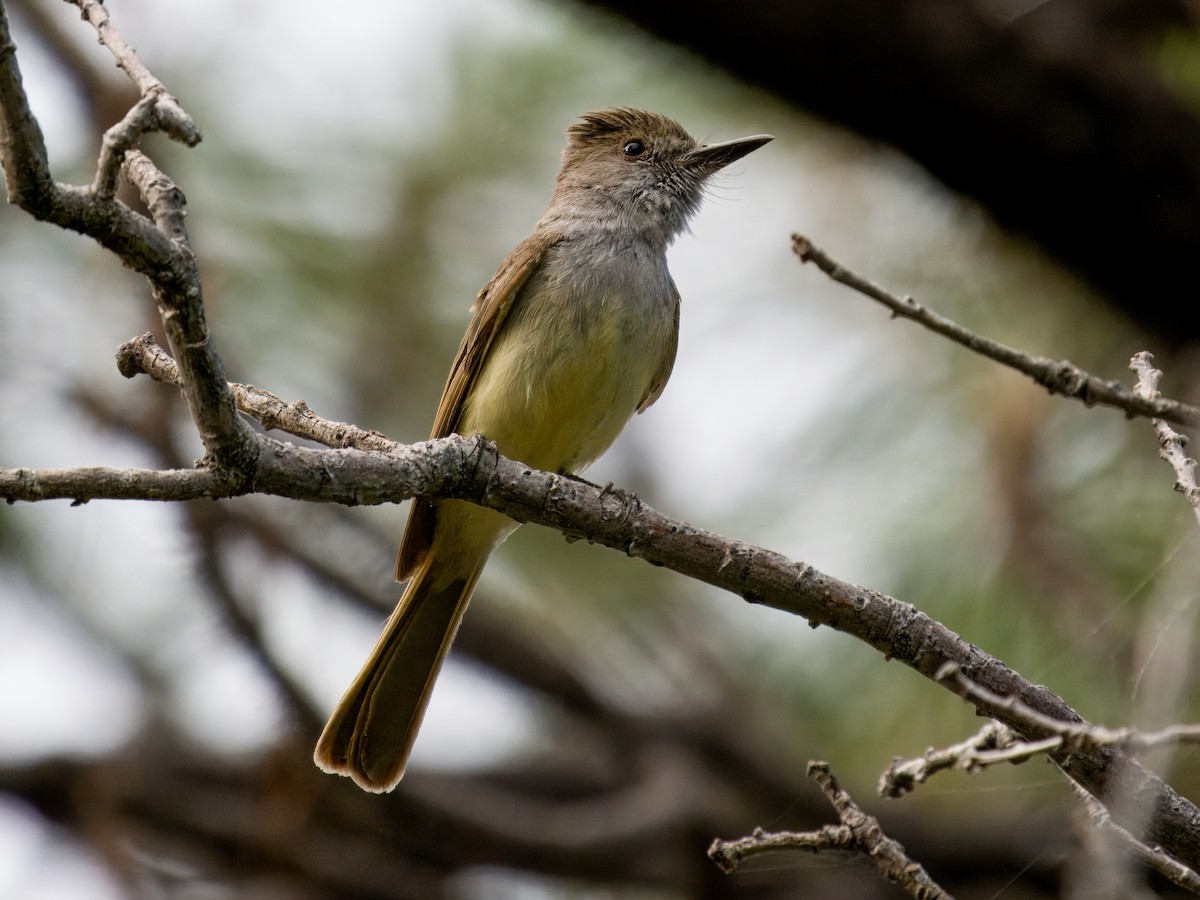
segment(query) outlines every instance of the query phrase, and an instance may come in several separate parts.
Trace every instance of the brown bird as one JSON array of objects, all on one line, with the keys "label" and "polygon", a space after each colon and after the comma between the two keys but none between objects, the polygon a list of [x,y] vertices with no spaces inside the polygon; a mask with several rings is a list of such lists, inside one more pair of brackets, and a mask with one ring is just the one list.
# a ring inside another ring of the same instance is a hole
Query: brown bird
[{"label": "brown bird", "polygon": [[[569,128],[553,198],[531,234],[508,255],[472,307],[474,315],[458,351],[436,415],[431,437],[483,434],[506,456],[541,470],[575,474],[603,454],[634,413],[644,411],[660,396],[671,372],[677,348],[680,297],[666,265],[665,250],[699,206],[706,181],[719,170],[773,139],[766,134],[702,146],[671,118],[642,110],[617,108],[587,114]],[[334,711],[317,744],[313,759],[325,771],[349,776],[366,791],[390,791],[401,779],[435,680],[489,554],[518,524],[500,513],[460,501],[415,499],[399,551],[396,576],[409,583],[363,668]]]}]

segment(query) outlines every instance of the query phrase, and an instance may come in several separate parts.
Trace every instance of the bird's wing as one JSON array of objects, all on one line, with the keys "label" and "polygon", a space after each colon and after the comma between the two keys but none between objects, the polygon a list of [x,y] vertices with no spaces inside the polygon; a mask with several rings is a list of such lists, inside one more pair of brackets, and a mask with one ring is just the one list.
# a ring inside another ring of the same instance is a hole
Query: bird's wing
[{"label": "bird's wing", "polygon": [[672,281],[672,287],[674,295],[674,312],[672,328],[668,346],[652,379],[646,395],[642,399],[637,408],[638,413],[644,412],[648,408],[660,397],[664,390],[673,368],[677,353],[680,317],[680,296]]},{"label": "bird's wing", "polygon": [[[447,436],[457,429],[465,403],[477,380],[494,342],[503,329],[523,287],[540,266],[550,248],[562,240],[560,235],[538,231],[516,246],[502,262],[492,279],[480,291],[472,308],[474,314],[458,350],[437,411],[431,433],[431,439]],[[396,570],[396,580],[404,580],[414,572],[431,545],[436,521],[436,506],[418,496],[413,502],[407,526],[399,548]]]}]

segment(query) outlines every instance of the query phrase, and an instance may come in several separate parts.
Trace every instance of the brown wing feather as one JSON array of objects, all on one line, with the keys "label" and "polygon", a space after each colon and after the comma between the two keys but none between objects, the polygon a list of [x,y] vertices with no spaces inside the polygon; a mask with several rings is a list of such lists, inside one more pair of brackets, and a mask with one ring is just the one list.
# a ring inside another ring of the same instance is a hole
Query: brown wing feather
[{"label": "brown wing feather", "polygon": [[[473,387],[496,336],[500,333],[521,290],[541,263],[547,251],[562,238],[558,235],[535,232],[510,252],[487,285],[480,291],[472,308],[474,314],[458,350],[435,417],[430,439],[442,438],[456,431],[465,401]],[[400,582],[411,576],[430,547],[436,522],[436,505],[419,497],[414,499],[397,557],[396,578]]]},{"label": "brown wing feather", "polygon": [[642,413],[654,403],[662,394],[672,371],[677,354],[680,316],[680,298],[676,289],[674,300],[674,313],[673,322],[669,345],[653,378],[650,387],[637,408],[637,413]]}]

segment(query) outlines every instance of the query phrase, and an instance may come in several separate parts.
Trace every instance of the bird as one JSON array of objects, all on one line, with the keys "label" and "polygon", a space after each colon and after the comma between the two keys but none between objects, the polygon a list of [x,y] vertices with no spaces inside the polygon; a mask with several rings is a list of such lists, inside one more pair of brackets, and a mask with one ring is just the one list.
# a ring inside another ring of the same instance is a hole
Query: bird
[{"label": "bird", "polygon": [[[568,130],[551,201],[529,235],[506,256],[472,305],[472,317],[456,355],[435,416],[431,437],[482,435],[494,443],[500,453],[536,469],[576,475],[608,449],[634,414],[643,412],[661,396],[672,370],[678,345],[680,296],[667,267],[666,251],[700,205],[711,176],[774,138],[764,134],[704,145],[673,119],[644,109],[614,107],[582,115]],[[402,778],[437,676],[489,555],[518,525],[499,512],[458,500],[431,500],[414,497],[397,558],[396,579],[408,583],[371,654],[333,712],[316,745],[314,760],[323,771],[348,776],[367,792],[390,792]]]}]

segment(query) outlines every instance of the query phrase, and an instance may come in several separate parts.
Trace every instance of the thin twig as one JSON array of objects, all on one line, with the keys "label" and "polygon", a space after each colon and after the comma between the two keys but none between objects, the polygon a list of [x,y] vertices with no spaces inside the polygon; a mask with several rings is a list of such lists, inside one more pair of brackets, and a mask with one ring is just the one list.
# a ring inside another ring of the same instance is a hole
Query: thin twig
[{"label": "thin twig", "polygon": [[886,835],[877,819],[864,812],[838,783],[827,762],[809,762],[808,774],[820,787],[839,816],[840,826],[826,826],[816,831],[768,833],[758,828],[749,836],[732,841],[715,840],[708,850],[709,857],[726,873],[734,872],[742,860],[767,852],[792,849],[820,852],[830,850],[859,852],[869,857],[884,877],[900,885],[913,897],[923,900],[950,900],[950,896],[931,878],[921,865],[908,857],[902,845]]},{"label": "thin twig", "polygon": [[[1170,465],[1176,474],[1175,489],[1184,495],[1191,506],[1198,523],[1200,523],[1200,491],[1195,478],[1196,460],[1188,457],[1185,451],[1188,438],[1175,431],[1161,418],[1155,418],[1152,423],[1159,441],[1159,456]],[[1132,357],[1129,368],[1139,376],[1135,390],[1138,396],[1150,402],[1160,398],[1158,385],[1163,373],[1152,366],[1153,356],[1147,351],[1141,351]]]},{"label": "thin twig", "polygon": [[768,832],[760,827],[755,829],[748,835],[734,839],[714,839],[707,851],[708,856],[726,875],[735,873],[743,861],[766,853],[795,850],[816,853],[831,851],[852,852],[857,849],[857,842],[851,829],[845,826],[827,825],[815,830],[802,832]]},{"label": "thin twig", "polygon": [[1127,727],[1109,728],[1080,721],[1072,723],[1045,715],[1013,695],[1000,695],[973,681],[954,663],[946,663],[936,675],[938,681],[955,684],[959,693],[969,699],[984,713],[1007,722],[1015,719],[1018,725],[1050,733],[1050,738],[1037,741],[1012,758],[1016,762],[1033,755],[1061,748],[1069,752],[1107,747],[1119,748],[1131,753],[1138,753],[1163,745],[1200,743],[1200,725],[1173,725],[1151,732]]},{"label": "thin twig", "polygon": [[1101,405],[1121,409],[1131,416],[1157,417],[1188,426],[1200,426],[1200,407],[1156,396],[1152,399],[1139,396],[1119,382],[1100,379],[1067,360],[1056,360],[1032,355],[984,337],[920,304],[910,296],[900,297],[845,267],[802,235],[792,234],[793,250],[802,262],[811,262],[832,279],[886,306],[895,316],[907,318],[979,354],[1023,373],[1052,393],[1079,400],[1088,406]]},{"label": "thin twig", "polygon": [[155,130],[158,123],[158,98],[150,94],[143,97],[130,109],[122,120],[105,131],[102,138],[100,154],[91,190],[98,199],[109,200],[113,198],[119,185],[121,170],[126,154],[134,148],[145,133]]},{"label": "thin twig", "polygon": [[[348,423],[327,420],[318,416],[302,401],[289,403],[269,392],[250,385],[230,383],[229,388],[239,410],[253,417],[267,430],[275,429],[334,448],[350,448],[391,453],[399,446],[378,432],[365,430]],[[153,334],[148,333],[122,344],[117,353],[118,369],[128,378],[145,373],[156,382],[179,386],[179,372],[176,363],[156,342]]]},{"label": "thin twig", "polygon": [[99,198],[92,188],[55,183],[50,171],[45,144],[38,122],[32,114],[22,80],[4,6],[0,3],[0,160],[6,177],[9,200],[36,218],[87,235],[116,254],[126,266],[159,282],[179,284],[187,281],[187,259],[175,242],[158,231],[150,221],[114,198]]},{"label": "thin twig", "polygon": [[1094,827],[1116,837],[1127,851],[1135,856],[1140,862],[1180,887],[1195,894],[1200,894],[1200,875],[1168,854],[1160,847],[1147,845],[1124,828],[1112,821],[1109,811],[1090,794],[1068,778],[1068,783],[1087,810]]},{"label": "thin twig", "polygon": [[878,786],[879,795],[897,799],[910,792],[933,775],[945,770],[960,770],[972,773],[995,763],[1021,761],[1034,753],[1044,753],[1057,747],[1062,741],[1056,737],[1044,740],[1047,746],[1032,751],[1036,744],[1021,742],[1014,755],[1015,734],[1000,722],[990,721],[966,741],[943,748],[929,748],[921,757],[905,760],[897,758],[882,774]]},{"label": "thin twig", "polygon": [[78,7],[83,18],[96,29],[101,44],[108,49],[116,61],[118,67],[126,73],[136,86],[142,97],[153,97],[156,108],[156,126],[173,138],[189,146],[195,146],[202,138],[202,134],[192,119],[168,91],[165,86],[140,60],[133,49],[124,40],[112,22],[101,0],[65,0]]}]

